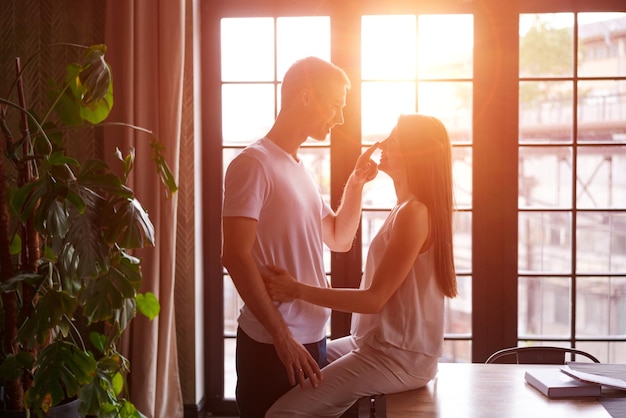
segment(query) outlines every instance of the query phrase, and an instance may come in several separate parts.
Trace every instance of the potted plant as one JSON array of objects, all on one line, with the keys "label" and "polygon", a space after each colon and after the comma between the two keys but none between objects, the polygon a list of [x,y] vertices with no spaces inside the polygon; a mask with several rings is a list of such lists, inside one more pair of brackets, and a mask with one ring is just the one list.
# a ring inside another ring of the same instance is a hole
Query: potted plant
[{"label": "potted plant", "polygon": [[[65,147],[63,135],[67,130],[113,124],[106,120],[113,103],[111,70],[104,58],[106,49],[104,45],[85,46],[65,44],[50,45],[84,49],[83,61],[67,65],[65,81],[50,83],[50,107],[41,113],[29,109],[24,100],[23,87],[28,71],[28,60],[23,65],[16,59],[16,78],[7,96],[0,98],[0,296],[0,415],[7,410],[24,410],[26,415],[46,416],[53,406],[75,398],[82,416],[115,417],[137,417],[142,416],[125,397],[125,378],[129,370],[128,361],[116,350],[120,337],[137,312],[154,319],[160,307],[154,295],[138,293],[142,281],[141,260],[131,254],[131,250],[154,245],[154,228],[147,214],[127,183],[134,161],[134,150],[117,151],[119,167],[110,168],[104,160],[93,159],[80,163]],[[157,171],[169,194],[176,191],[175,181],[162,155],[162,146],[150,131],[130,124],[116,123],[143,132],[151,142]],[[51,114],[57,114],[57,123],[51,121]]]}]

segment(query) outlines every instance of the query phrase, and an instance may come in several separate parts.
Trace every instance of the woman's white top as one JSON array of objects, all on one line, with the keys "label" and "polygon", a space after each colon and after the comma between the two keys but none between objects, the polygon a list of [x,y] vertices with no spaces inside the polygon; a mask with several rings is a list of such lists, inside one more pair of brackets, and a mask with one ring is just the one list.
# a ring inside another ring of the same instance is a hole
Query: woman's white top
[{"label": "woman's white top", "polygon": [[[378,314],[353,314],[351,332],[359,346],[368,345],[377,350],[384,352],[407,371],[421,377],[431,378],[436,374],[438,357],[442,354],[444,315],[444,295],[438,287],[435,276],[433,251],[429,249],[418,256],[411,270],[401,285]],[[386,250],[392,228],[397,216],[397,209],[394,209],[372,241],[368,253],[361,288],[365,289],[370,286],[374,273]]]}]

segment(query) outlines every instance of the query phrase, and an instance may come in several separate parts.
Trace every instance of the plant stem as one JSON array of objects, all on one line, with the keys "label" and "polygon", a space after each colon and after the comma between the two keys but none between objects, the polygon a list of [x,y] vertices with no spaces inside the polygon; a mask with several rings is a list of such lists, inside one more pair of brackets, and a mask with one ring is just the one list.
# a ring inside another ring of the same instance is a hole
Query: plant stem
[{"label": "plant stem", "polygon": [[[56,43],[50,44],[31,55],[25,63],[21,68],[17,75],[18,78],[21,78],[21,75],[35,58],[44,52],[50,47],[63,46],[73,47],[76,48],[89,49],[89,47],[85,45],[70,43],[66,43],[62,42],[60,43]],[[9,88],[8,92],[6,96],[8,99],[11,95],[11,92],[15,87],[17,83],[17,79],[13,81],[13,82]]]},{"label": "plant stem", "polygon": [[[33,273],[36,272],[40,256],[40,250],[39,246],[40,242],[39,236],[34,227],[32,216],[29,216],[27,221],[21,225],[22,239],[21,266],[24,271]],[[28,115],[21,113],[21,126],[23,135],[22,144],[22,152],[24,156],[32,154],[31,138],[28,126]],[[26,161],[25,163],[18,166],[18,187],[33,181],[33,161]],[[15,61],[16,66],[18,95],[19,105],[25,109],[27,108],[22,79],[21,74],[21,65],[19,57]],[[28,317],[31,315],[33,306],[29,303],[23,303],[19,314],[23,317]],[[22,291],[24,300],[29,301],[33,299],[34,295],[34,290],[28,286],[25,286]],[[24,372],[22,375],[22,384],[24,388],[29,388],[32,384],[32,379],[29,373]]]},{"label": "plant stem", "polygon": [[46,121],[56,106],[69,87],[69,83],[66,83],[64,87],[57,96],[54,101],[48,109],[47,113],[45,115],[42,119],[41,121],[41,125],[44,125]]},{"label": "plant stem", "polygon": [[32,135],[37,135],[41,134],[45,139],[49,146],[52,150],[52,144],[48,136],[41,125],[35,117],[28,110],[21,106],[15,103],[5,99],[0,98],[0,103],[14,108],[27,115],[37,128],[37,131]]},{"label": "plant stem", "polygon": [[[8,204],[8,196],[6,187],[7,181],[7,170],[4,158],[0,158],[0,273],[0,280],[5,281],[14,276],[14,270],[10,252],[10,244],[11,240]],[[18,326],[18,306],[16,292],[1,292],[4,315],[3,322],[4,331],[2,348],[6,354],[16,354],[18,350],[17,338]],[[23,408],[23,389],[18,378],[6,382],[5,391],[9,409],[19,410]],[[0,113],[0,121],[5,129],[1,129],[2,140],[0,140],[0,156],[5,155],[6,144],[12,142],[12,136],[5,122],[6,115],[5,108]]]}]

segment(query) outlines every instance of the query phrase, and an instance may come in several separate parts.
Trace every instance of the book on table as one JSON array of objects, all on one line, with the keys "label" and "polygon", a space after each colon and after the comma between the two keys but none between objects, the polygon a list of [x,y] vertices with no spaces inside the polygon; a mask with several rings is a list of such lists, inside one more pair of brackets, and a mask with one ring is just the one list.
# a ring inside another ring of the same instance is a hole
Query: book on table
[{"label": "book on table", "polygon": [[573,378],[563,372],[558,366],[554,368],[549,368],[533,369],[525,371],[525,379],[527,383],[535,388],[549,398],[589,397],[597,397],[601,395],[601,385],[594,383],[584,382]]},{"label": "book on table", "polygon": [[568,362],[561,370],[565,373],[574,378],[582,381],[600,384],[607,387],[626,391],[626,364],[583,363],[581,362]]}]

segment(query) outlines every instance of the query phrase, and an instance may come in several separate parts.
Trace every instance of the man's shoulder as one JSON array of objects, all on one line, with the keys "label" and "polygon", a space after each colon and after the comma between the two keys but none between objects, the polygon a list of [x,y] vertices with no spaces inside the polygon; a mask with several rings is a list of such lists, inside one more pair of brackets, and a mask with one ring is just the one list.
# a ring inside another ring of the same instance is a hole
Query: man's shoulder
[{"label": "man's shoulder", "polygon": [[271,147],[267,138],[261,138],[248,145],[241,151],[237,157],[248,157],[256,159],[262,159],[272,155],[273,151],[272,147]]}]

